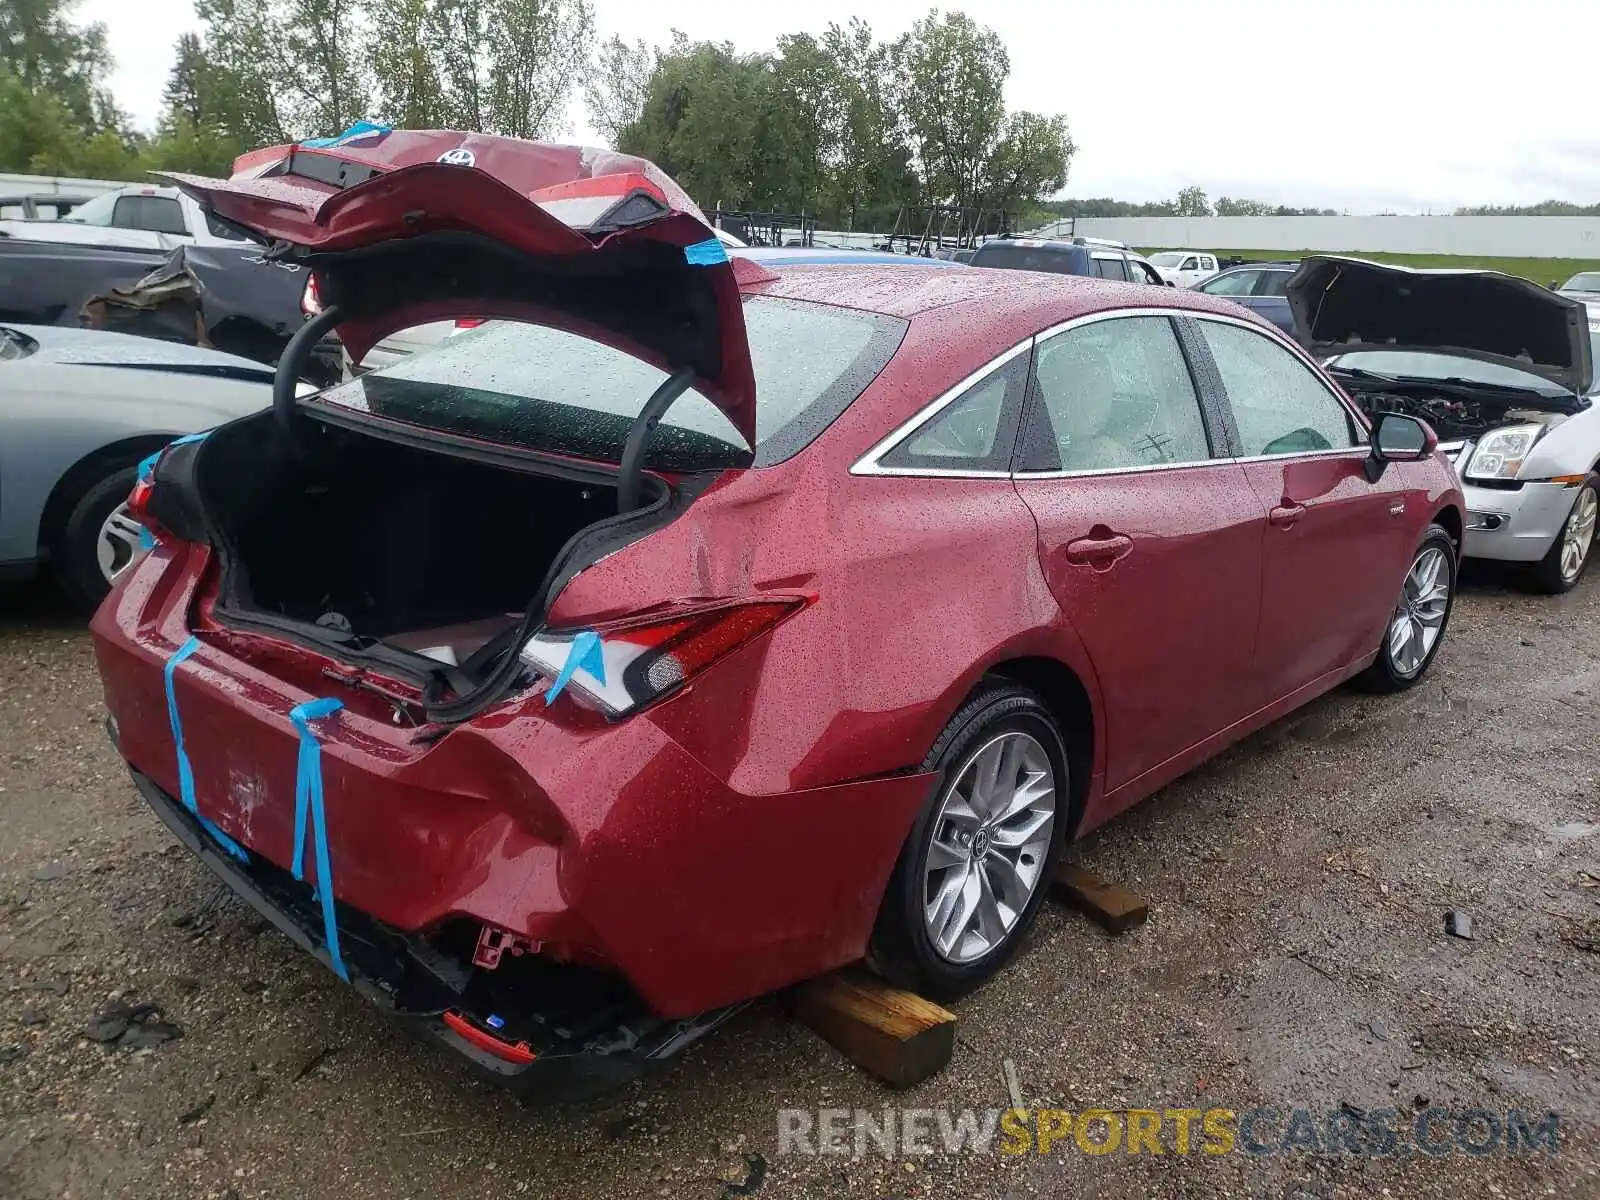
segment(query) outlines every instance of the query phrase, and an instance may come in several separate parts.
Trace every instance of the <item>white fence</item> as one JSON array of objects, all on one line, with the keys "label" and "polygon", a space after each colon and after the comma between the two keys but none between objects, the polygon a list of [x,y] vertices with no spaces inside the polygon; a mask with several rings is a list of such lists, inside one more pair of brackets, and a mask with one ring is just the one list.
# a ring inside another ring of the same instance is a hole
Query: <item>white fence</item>
[{"label": "white fence", "polygon": [[50,177],[22,174],[0,173],[0,193],[30,195],[59,194],[83,196],[92,196],[130,186],[129,182],[94,179],[79,179],[64,177]]},{"label": "white fence", "polygon": [[1188,249],[1403,253],[1538,258],[1600,259],[1600,217],[1384,216],[1287,217],[1187,217],[1076,218],[1056,222],[1036,234],[1044,237],[1092,236],[1119,240],[1138,247]]}]

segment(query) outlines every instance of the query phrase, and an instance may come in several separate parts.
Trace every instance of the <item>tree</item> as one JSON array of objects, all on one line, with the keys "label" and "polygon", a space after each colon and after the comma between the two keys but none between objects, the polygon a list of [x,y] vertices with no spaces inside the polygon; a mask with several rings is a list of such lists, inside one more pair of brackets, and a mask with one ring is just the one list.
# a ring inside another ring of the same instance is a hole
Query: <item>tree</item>
[{"label": "tree", "polygon": [[1006,118],[1003,135],[986,165],[981,196],[984,206],[1012,212],[1064,187],[1075,146],[1070,138],[1065,117],[1059,115],[1050,117],[1020,110]]},{"label": "tree", "polygon": [[1181,190],[1174,204],[1175,215],[1187,217],[1204,217],[1214,215],[1205,192],[1197,186],[1191,186]]},{"label": "tree", "polygon": [[896,87],[892,49],[876,41],[869,24],[854,17],[846,28],[832,23],[823,36],[823,46],[833,62],[835,85],[842,95],[843,108],[833,180],[833,209],[851,229],[870,211],[886,222],[900,205],[914,201],[919,184],[911,168],[911,156],[895,101]]},{"label": "tree", "polygon": [[617,148],[651,158],[705,206],[739,207],[766,203],[771,198],[756,191],[756,132],[763,119],[770,86],[768,58],[761,55],[739,56],[729,43],[692,42],[675,31],[671,45],[659,53],[639,119],[622,130]]},{"label": "tree", "polygon": [[52,96],[73,123],[87,134],[98,129],[97,118],[111,105],[103,83],[111,65],[103,23],[75,26],[69,16],[79,0],[6,0],[0,7],[0,62],[29,94]]},{"label": "tree", "polygon": [[585,76],[584,91],[591,122],[606,141],[615,148],[624,130],[640,120],[648,96],[651,78],[655,65],[655,53],[641,40],[629,42],[614,34],[599,48],[594,65]]},{"label": "tree", "polygon": [[364,0],[286,0],[281,12],[273,12],[271,21],[282,48],[273,60],[277,84],[290,126],[299,131],[334,136],[369,113],[371,98],[368,70],[369,48],[365,27]]},{"label": "tree", "polygon": [[291,106],[279,103],[285,81],[296,72],[285,56],[279,18],[271,0],[196,0],[196,13],[207,26],[205,42],[206,52],[216,85],[216,126],[251,147],[285,143],[296,131],[289,118]]},{"label": "tree", "polygon": [[898,69],[901,107],[928,201],[970,206],[977,202],[988,164],[1002,136],[1005,119],[1003,87],[1009,72],[1009,57],[998,35],[959,12],[942,17],[934,9],[896,44],[894,53]]},{"label": "tree", "polygon": [[837,60],[809,33],[780,37],[777,55],[770,60],[770,81],[764,100],[757,144],[759,152],[754,168],[757,191],[767,195],[770,206],[790,211],[814,211],[829,183],[839,158],[847,104],[840,83]]},{"label": "tree", "polygon": [[443,93],[443,109],[452,126],[525,138],[551,134],[564,125],[566,104],[589,56],[593,35],[593,11],[589,0],[434,0],[425,26],[435,54]]}]

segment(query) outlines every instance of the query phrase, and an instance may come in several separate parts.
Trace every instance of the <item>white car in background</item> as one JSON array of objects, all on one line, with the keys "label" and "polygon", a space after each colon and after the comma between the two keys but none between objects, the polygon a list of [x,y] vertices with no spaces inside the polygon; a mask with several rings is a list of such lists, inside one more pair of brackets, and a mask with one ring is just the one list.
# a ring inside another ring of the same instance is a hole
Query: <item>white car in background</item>
[{"label": "white car in background", "polygon": [[1577,585],[1594,556],[1600,501],[1600,393],[1594,365],[1600,357],[1600,308],[1520,278],[1490,271],[1418,270],[1334,256],[1308,256],[1288,284],[1288,297],[1302,341],[1369,415],[1398,411],[1430,422],[1461,477],[1466,504],[1463,555],[1518,564],[1521,580],[1534,591],[1562,594]]},{"label": "white car in background", "polygon": [[1213,253],[1179,250],[1166,250],[1151,254],[1147,259],[1161,274],[1164,279],[1176,286],[1189,288],[1216,273],[1219,268],[1218,260]]}]

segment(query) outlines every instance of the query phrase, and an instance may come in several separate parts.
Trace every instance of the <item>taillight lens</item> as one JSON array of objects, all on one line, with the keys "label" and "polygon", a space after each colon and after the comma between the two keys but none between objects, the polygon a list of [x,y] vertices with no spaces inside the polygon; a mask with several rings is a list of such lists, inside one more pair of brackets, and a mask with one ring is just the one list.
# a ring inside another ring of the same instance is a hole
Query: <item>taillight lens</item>
[{"label": "taillight lens", "polygon": [[485,318],[457,318],[454,322],[455,329],[471,329],[480,326],[485,322]]},{"label": "taillight lens", "polygon": [[143,528],[148,536],[144,540],[151,544],[155,541],[164,539],[166,535],[165,531],[151,513],[150,507],[155,488],[153,479],[141,477],[136,482],[128,498],[126,505],[129,516]]},{"label": "taillight lens", "polygon": [[[595,663],[592,649],[570,675],[566,686],[580,690],[612,716],[625,714],[669,695],[724,657],[771,630],[805,604],[801,597],[740,602],[671,616],[614,623],[594,631],[599,635],[599,663]],[[575,645],[580,631],[544,632],[533,637],[522,650],[523,660],[552,679],[560,677],[572,653],[583,651]]]}]

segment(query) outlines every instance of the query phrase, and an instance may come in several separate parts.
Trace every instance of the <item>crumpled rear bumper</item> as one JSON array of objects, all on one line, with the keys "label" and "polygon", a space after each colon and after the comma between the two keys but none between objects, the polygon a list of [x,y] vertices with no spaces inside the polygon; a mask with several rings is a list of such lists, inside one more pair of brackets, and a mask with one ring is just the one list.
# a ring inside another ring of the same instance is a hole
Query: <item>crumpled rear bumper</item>
[{"label": "crumpled rear bumper", "polygon": [[[383,1012],[419,1036],[459,1056],[475,1074],[521,1095],[546,1101],[571,1100],[606,1092],[629,1082],[709,1033],[743,1006],[729,1005],[691,1019],[671,1021],[653,1017],[642,1008],[609,1013],[603,1028],[584,1030],[583,1041],[561,1035],[570,1029],[557,1014],[550,1014],[548,1036],[534,1050],[508,1056],[465,1037],[447,1022],[447,1013],[479,1023],[483,1015],[468,1011],[449,964],[429,955],[426,945],[341,904],[339,911],[340,935],[350,984]],[[137,770],[130,770],[136,788],[169,830],[240,898],[311,957],[334,970],[320,936],[320,919],[306,889],[258,857],[242,864],[215,843],[182,804]]]}]

